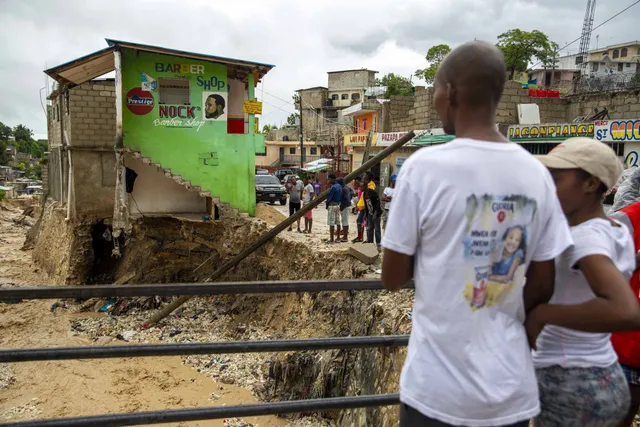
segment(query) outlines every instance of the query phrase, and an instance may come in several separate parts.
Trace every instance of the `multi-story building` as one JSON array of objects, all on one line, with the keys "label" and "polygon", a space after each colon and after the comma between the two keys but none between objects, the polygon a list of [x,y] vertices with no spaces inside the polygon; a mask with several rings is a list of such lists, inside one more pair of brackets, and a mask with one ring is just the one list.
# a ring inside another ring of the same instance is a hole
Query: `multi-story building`
[{"label": "multi-story building", "polygon": [[317,141],[317,144],[335,146],[344,134],[352,131],[353,119],[341,114],[341,110],[362,102],[366,99],[367,90],[376,85],[375,76],[377,71],[365,69],[354,70],[334,71],[328,72],[328,87],[320,86],[298,90],[302,105],[301,118],[305,138]]},{"label": "multi-story building", "polygon": [[588,67],[587,71],[590,76],[603,76],[617,73],[634,74],[640,71],[640,41],[636,40],[631,42],[624,43],[591,50],[588,57]]},{"label": "multi-story building", "polygon": [[[627,77],[640,73],[640,41],[639,40],[593,49],[589,51],[585,68],[585,75],[591,78],[602,77],[621,74]],[[529,71],[529,79],[536,80],[540,87],[570,87],[581,69],[581,57],[578,53],[559,57],[555,67],[539,68]]]}]

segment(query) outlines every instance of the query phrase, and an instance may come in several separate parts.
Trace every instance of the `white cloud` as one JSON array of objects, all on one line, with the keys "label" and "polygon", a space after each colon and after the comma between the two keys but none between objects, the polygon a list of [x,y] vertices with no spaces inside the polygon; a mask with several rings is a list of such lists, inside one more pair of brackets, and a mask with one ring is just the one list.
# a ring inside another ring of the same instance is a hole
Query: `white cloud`
[{"label": "white cloud", "polygon": [[[424,56],[430,46],[441,43],[455,45],[476,38],[493,42],[500,33],[513,28],[541,30],[561,45],[580,36],[584,14],[585,0],[451,0],[447,2],[432,0],[349,0],[300,1],[286,0],[259,1],[253,0],[216,1],[200,0],[146,0],[142,1],[120,0],[0,0],[0,82],[0,122],[13,126],[22,123],[31,128],[40,136],[46,135],[46,121],[38,97],[45,80],[42,70],[105,47],[104,37],[276,64],[257,91],[259,97],[264,89],[264,113],[261,123],[282,123],[294,108],[289,102],[295,89],[327,84],[327,71],[365,67],[407,76],[426,65]],[[592,45],[597,34],[600,46],[640,38],[636,24],[640,5],[593,33]],[[630,0],[610,0],[597,6],[595,25],[626,7]]]}]

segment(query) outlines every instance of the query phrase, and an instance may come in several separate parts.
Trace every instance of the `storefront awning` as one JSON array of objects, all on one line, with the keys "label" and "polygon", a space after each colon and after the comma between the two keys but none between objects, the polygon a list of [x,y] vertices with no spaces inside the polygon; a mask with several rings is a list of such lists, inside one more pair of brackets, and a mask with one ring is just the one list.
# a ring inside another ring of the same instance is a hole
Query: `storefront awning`
[{"label": "storefront awning", "polygon": [[440,135],[424,134],[417,137],[411,142],[411,145],[418,146],[434,145],[448,142],[454,139],[456,137],[453,135]]}]

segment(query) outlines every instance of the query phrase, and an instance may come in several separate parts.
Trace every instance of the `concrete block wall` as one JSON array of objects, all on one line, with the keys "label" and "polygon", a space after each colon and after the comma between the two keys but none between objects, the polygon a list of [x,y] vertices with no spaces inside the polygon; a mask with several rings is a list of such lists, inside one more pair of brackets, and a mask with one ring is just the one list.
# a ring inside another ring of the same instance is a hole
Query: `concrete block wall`
[{"label": "concrete block wall", "polygon": [[567,98],[568,102],[565,121],[570,121],[577,117],[584,117],[600,111],[606,108],[608,110],[610,119],[635,119],[640,118],[640,92],[625,92],[584,95],[578,95]]},{"label": "concrete block wall", "polygon": [[404,123],[408,120],[412,121],[408,115],[409,111],[413,108],[414,102],[414,96],[392,96],[389,102],[384,105],[388,105],[388,112],[390,132],[404,131],[408,127],[404,127],[409,123]]},{"label": "concrete block wall", "polygon": [[70,90],[70,99],[69,106],[71,117],[71,146],[80,147],[114,148],[115,140],[116,119],[115,90],[115,82],[110,80],[87,82]]},{"label": "concrete block wall", "polygon": [[497,112],[497,121],[499,125],[505,125],[518,124],[518,119],[517,104],[538,104],[540,112],[540,118],[542,123],[561,123],[566,121],[566,112],[567,100],[562,98],[540,98],[528,97],[528,89],[523,89],[520,83],[510,81],[506,83]]},{"label": "concrete block wall", "polygon": [[[79,217],[107,217],[112,216],[115,185],[115,155],[114,151],[116,120],[115,82],[111,80],[98,80],[88,82],[70,89],[67,94],[63,94],[63,111],[59,112],[58,95],[54,94],[48,107],[48,133],[50,148],[49,164],[46,169],[50,179],[56,182],[49,182],[52,197],[59,199],[59,174],[62,166],[62,176],[63,200],[67,200],[68,155],[72,156],[74,176],[74,196],[75,210]],[[62,140],[60,130],[63,125],[70,148],[61,151]]]},{"label": "concrete block wall", "polygon": [[[67,134],[67,138],[70,138],[71,124],[70,111],[70,107],[65,94],[60,95],[59,93],[54,92],[51,96],[51,104],[47,106],[47,120],[49,148],[54,148],[59,147],[63,144],[61,132],[61,124]],[[61,95],[62,99],[62,111],[60,108],[59,100]]]},{"label": "concrete block wall", "polygon": [[[568,99],[552,98],[533,98],[528,96],[528,90],[522,88],[520,83],[509,81],[506,85],[497,110],[497,121],[500,127],[518,123],[517,105],[534,103],[539,106],[542,123],[554,123],[567,121],[567,110],[569,103]],[[416,87],[415,96],[396,100],[392,96],[391,105],[391,131],[394,132],[441,127],[441,122],[433,105],[434,88]],[[413,105],[407,109],[411,101],[407,98],[413,99]]]},{"label": "concrete block wall", "polygon": [[319,109],[324,107],[327,99],[328,93],[326,88],[313,88],[315,89],[302,90],[300,93],[302,100],[303,108],[310,108]]}]

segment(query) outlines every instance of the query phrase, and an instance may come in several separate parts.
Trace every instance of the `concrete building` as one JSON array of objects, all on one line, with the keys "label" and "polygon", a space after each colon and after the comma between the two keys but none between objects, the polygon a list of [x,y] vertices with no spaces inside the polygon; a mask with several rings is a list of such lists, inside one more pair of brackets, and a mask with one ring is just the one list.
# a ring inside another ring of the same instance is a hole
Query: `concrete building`
[{"label": "concrete building", "polygon": [[3,185],[13,180],[14,178],[13,169],[9,166],[0,166],[0,185]]},{"label": "concrete building", "polygon": [[634,74],[640,71],[640,41],[636,40],[630,42],[613,45],[591,50],[588,59],[588,72],[590,76],[601,76],[619,73],[628,74]]},{"label": "concrete building", "polygon": [[350,128],[353,124],[353,119],[340,114],[342,110],[367,100],[366,91],[376,85],[375,78],[377,71],[365,69],[354,70],[334,71],[328,72],[328,87],[320,86],[303,89],[297,91],[302,100],[301,119],[305,138],[317,141],[318,144],[336,146],[345,133],[351,132]]},{"label": "concrete building", "polygon": [[[589,50],[586,68],[586,77],[595,78],[612,76],[627,80],[640,72],[640,40],[623,43]],[[559,57],[555,68],[537,68],[529,72],[529,79],[537,81],[538,86],[545,88],[550,87],[558,88],[561,90],[571,88],[573,82],[581,69],[581,57],[578,53]]]},{"label": "concrete building", "polygon": [[294,141],[299,140],[299,127],[286,125],[279,129],[273,129],[268,132],[266,136],[266,141]]},{"label": "concrete building", "polygon": [[302,154],[302,162],[307,163],[322,158],[322,149],[312,141],[304,141],[303,150],[301,153],[299,141],[271,141],[267,140],[265,143],[265,153],[256,154],[255,166],[270,169],[274,169],[282,167],[294,167],[299,168],[301,164],[301,154]]},{"label": "concrete building", "polygon": [[[113,40],[107,40],[110,47],[44,71],[58,83],[50,98],[51,103],[48,107],[49,164],[47,189],[50,196],[68,206],[68,215],[92,218],[113,218],[114,230],[127,222],[128,214],[211,214],[214,205],[232,213],[240,211],[253,214],[255,210],[255,153],[264,151],[264,136],[254,132],[254,114],[243,113],[244,101],[254,101],[254,86],[274,66],[264,64]],[[115,70],[116,80],[95,79]]]},{"label": "concrete building", "polygon": [[365,69],[354,70],[334,71],[328,72],[328,95],[331,102],[329,106],[336,108],[345,108],[365,100],[365,92],[367,88],[376,86],[375,77],[376,71]]}]

